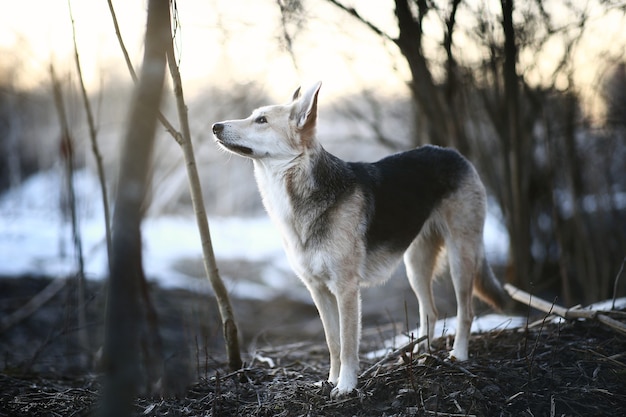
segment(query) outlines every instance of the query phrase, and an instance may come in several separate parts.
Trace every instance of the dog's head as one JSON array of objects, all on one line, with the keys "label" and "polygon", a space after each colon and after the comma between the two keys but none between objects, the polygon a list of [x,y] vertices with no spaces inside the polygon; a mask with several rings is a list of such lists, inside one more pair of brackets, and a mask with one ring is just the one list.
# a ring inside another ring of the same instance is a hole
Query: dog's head
[{"label": "dog's head", "polygon": [[315,130],[317,115],[317,98],[322,82],[316,82],[300,96],[300,88],[296,89],[289,104],[266,106],[256,109],[247,119],[231,120],[215,123],[212,129],[218,144],[228,151],[254,159],[260,159],[269,158],[283,160],[290,160],[302,154],[316,145]]}]

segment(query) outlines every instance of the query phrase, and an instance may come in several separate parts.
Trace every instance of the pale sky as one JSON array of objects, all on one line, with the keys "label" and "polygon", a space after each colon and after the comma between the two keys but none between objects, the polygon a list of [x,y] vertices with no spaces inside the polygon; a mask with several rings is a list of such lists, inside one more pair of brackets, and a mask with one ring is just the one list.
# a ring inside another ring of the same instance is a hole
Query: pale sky
[{"label": "pale sky", "polygon": [[[182,30],[177,40],[180,50],[181,70],[187,96],[191,96],[204,85],[254,81],[275,92],[276,97],[287,97],[297,85],[322,80],[326,97],[361,88],[379,89],[385,92],[406,94],[407,68],[394,46],[387,44],[353,19],[322,0],[307,0],[309,23],[294,45],[298,66],[296,71],[290,58],[280,47],[277,41],[281,36],[279,11],[276,0],[183,0],[178,2]],[[0,51],[3,55],[0,68],[9,69],[20,85],[33,86],[48,82],[48,66],[52,61],[60,74],[74,70],[72,35],[67,0],[0,0]],[[128,77],[114,31],[106,0],[71,0],[82,66],[88,87],[94,90],[111,79]],[[590,94],[599,76],[598,63],[608,56],[623,57],[626,40],[625,22],[620,13],[612,13],[608,17],[594,18],[594,8],[590,7],[591,23],[586,37],[575,60],[577,83]],[[140,64],[145,23],[146,1],[113,0],[126,44],[136,65]],[[356,2],[361,13],[383,28],[394,28],[393,1]],[[540,57],[527,54],[520,57],[521,62],[535,60],[538,67],[525,75],[529,80],[539,80],[553,68],[553,57],[558,55],[558,46],[553,46],[554,55],[549,46]],[[441,33],[437,26],[426,23],[425,30],[428,42],[436,43]],[[493,9],[498,4],[488,0],[482,3],[477,0],[469,5],[484,4]],[[471,54],[471,48],[458,47],[458,55]]]},{"label": "pale sky", "polygon": [[[275,0],[186,0],[178,2],[181,30],[177,43],[180,50],[181,70],[184,83],[191,88],[205,84],[255,81],[287,97],[298,84],[323,80],[326,94],[331,95],[363,85],[403,90],[404,84],[402,78],[390,75],[393,63],[388,50],[376,36],[322,2],[318,3],[313,15],[328,15],[334,18],[326,23],[312,22],[309,27],[309,34],[298,39],[295,46],[298,63],[297,71],[290,57],[282,50],[277,41],[281,35],[279,21],[280,13]],[[0,52],[4,55],[0,67],[12,66],[11,61],[21,61],[22,66],[16,75],[19,84],[31,87],[48,80],[48,65],[52,61],[60,72],[74,69],[71,23],[67,0],[0,0]],[[78,45],[84,76],[89,88],[95,88],[113,77],[128,77],[113,27],[106,0],[72,0],[71,5],[75,23]],[[140,64],[146,15],[146,2],[113,0],[124,41],[136,65]],[[388,9],[390,23],[393,17],[392,9]]]}]

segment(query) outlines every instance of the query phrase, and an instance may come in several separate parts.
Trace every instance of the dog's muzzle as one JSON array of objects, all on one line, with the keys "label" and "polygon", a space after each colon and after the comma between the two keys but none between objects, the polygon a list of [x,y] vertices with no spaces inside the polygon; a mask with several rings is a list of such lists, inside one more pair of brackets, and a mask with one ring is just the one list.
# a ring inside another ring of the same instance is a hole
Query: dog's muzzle
[{"label": "dog's muzzle", "polygon": [[229,150],[244,156],[249,156],[253,154],[253,150],[251,148],[239,145],[234,144],[229,142],[222,137],[225,125],[221,123],[215,123],[212,127],[213,134],[214,134],[219,144]]}]

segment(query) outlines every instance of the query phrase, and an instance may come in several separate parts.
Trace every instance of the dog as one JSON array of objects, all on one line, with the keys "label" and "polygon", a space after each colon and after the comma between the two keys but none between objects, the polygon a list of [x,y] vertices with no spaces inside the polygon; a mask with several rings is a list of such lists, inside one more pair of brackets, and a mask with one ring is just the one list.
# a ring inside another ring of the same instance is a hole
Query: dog
[{"label": "dog", "polygon": [[427,336],[418,348],[425,349],[433,335],[437,315],[430,283],[442,265],[449,265],[457,302],[457,333],[449,358],[462,361],[468,359],[468,342],[473,315],[471,301],[473,292],[498,310],[504,306],[506,294],[484,258],[483,231],[486,214],[486,191],[473,165],[455,150],[428,145],[392,155],[373,163],[346,162],[326,151],[316,138],[317,104],[321,82],[317,82],[301,95],[299,87],[288,104],[259,107],[248,118],[215,123],[212,128],[217,143],[225,150],[252,160],[256,180],[267,212],[281,233],[283,245],[292,267],[309,291],[320,315],[330,355],[329,381],[333,386],[330,397],[337,398],[352,392],[357,387],[361,322],[360,287],[381,283],[387,280],[403,258],[410,284],[419,302],[420,329],[418,337]]}]

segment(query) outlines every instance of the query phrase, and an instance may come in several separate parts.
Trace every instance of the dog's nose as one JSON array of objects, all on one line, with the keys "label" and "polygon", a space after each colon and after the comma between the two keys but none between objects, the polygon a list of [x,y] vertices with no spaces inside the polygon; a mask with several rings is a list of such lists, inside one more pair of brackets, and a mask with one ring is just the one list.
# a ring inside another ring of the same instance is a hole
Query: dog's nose
[{"label": "dog's nose", "polygon": [[214,134],[217,134],[223,131],[224,127],[224,125],[220,123],[216,123],[212,125],[212,130]]}]

